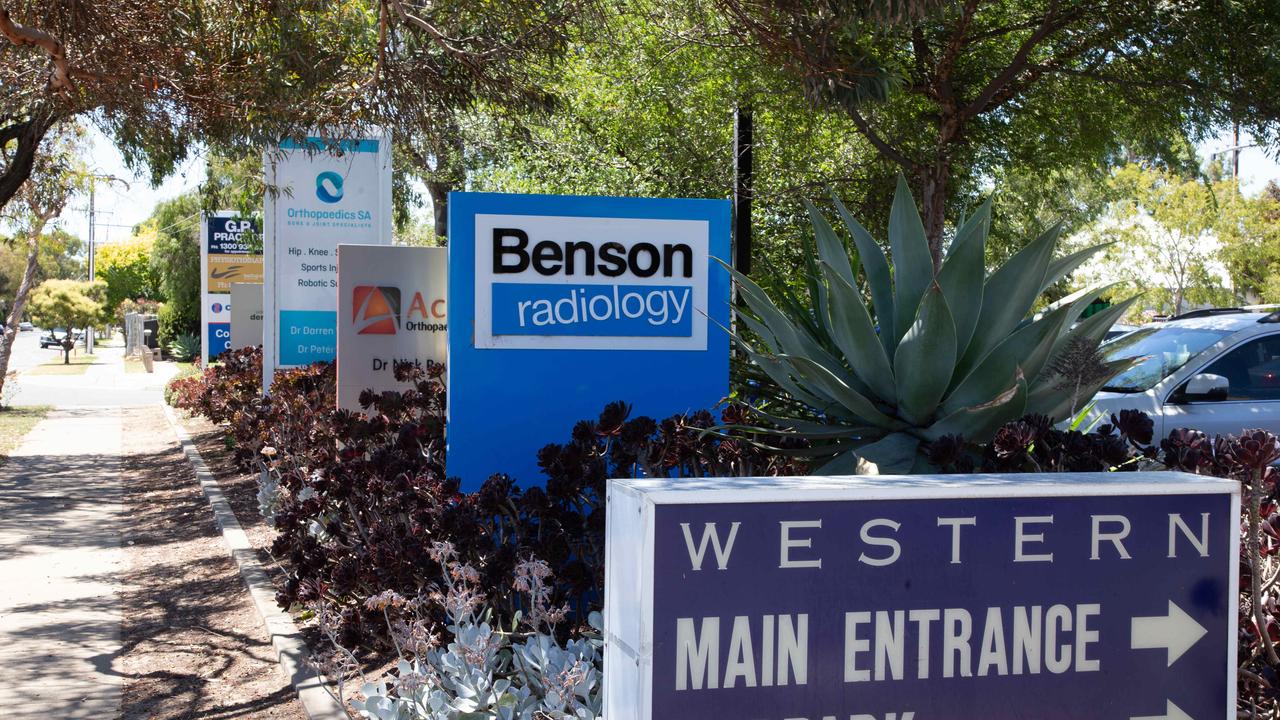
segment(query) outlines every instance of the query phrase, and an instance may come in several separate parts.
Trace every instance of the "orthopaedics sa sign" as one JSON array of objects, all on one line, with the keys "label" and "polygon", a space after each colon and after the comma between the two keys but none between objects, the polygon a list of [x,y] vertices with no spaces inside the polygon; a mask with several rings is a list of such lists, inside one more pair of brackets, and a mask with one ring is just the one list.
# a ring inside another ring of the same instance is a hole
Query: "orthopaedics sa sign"
[{"label": "orthopaedics sa sign", "polygon": [[443,248],[355,245],[338,245],[338,281],[339,289],[337,384],[337,406],[360,412],[359,397],[364,390],[399,391],[409,386],[394,379],[393,370],[396,361],[444,362],[446,351],[447,315],[447,251]]},{"label": "orthopaedics sa sign", "polygon": [[390,136],[347,139],[310,137],[302,141],[286,141],[265,154],[266,181],[276,189],[265,197],[265,245],[267,261],[267,286],[264,295],[264,381],[268,386],[275,367],[292,367],[335,358],[337,346],[338,272],[337,244],[342,243],[386,245],[391,241],[391,165]]},{"label": "orthopaedics sa sign", "polygon": [[607,402],[622,400],[633,403],[633,414],[658,417],[712,407],[727,393],[729,342],[727,334],[729,290],[728,274],[710,258],[729,255],[729,203],[721,200],[620,198],[455,193],[450,196],[450,313],[455,320],[449,343],[449,472],[473,488],[494,472],[507,472],[528,485],[544,481],[536,464],[537,451],[548,443],[565,441],[576,421],[597,416]]}]

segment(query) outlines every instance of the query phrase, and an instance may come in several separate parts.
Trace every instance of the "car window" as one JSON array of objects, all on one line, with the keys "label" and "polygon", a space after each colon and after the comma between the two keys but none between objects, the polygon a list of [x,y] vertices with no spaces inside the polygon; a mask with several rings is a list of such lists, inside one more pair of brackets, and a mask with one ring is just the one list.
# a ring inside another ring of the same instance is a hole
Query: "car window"
[{"label": "car window", "polygon": [[1144,392],[1175,372],[1201,352],[1229,335],[1232,331],[1206,328],[1190,328],[1178,326],[1157,326],[1141,328],[1119,338],[1100,348],[1104,360],[1108,362],[1124,359],[1139,358],[1137,364],[1108,382],[1103,390],[1119,392]]},{"label": "car window", "polygon": [[1219,375],[1227,378],[1229,385],[1228,400],[1280,400],[1280,335],[1270,335],[1251,340],[1231,350],[1205,368],[1202,372]]}]

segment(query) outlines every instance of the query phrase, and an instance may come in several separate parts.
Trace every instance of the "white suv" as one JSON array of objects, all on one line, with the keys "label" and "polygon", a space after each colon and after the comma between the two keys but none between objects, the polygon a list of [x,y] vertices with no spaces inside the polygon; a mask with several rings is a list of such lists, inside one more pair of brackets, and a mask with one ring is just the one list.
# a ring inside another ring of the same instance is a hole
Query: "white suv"
[{"label": "white suv", "polygon": [[1100,351],[1108,361],[1126,358],[1144,358],[1134,367],[1112,379],[1095,398],[1095,411],[1105,417],[1127,407],[1144,411],[1154,419],[1157,442],[1175,428],[1186,427],[1209,434],[1239,434],[1243,429],[1262,428],[1280,435],[1280,312],[1266,312],[1224,308],[1191,312],[1167,322],[1147,325],[1101,346]]}]

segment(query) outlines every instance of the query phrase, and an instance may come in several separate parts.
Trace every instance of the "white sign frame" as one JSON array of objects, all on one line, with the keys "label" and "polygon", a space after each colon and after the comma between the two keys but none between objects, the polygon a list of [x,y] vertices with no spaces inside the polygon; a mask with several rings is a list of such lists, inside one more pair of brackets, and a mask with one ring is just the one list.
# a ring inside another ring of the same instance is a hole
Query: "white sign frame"
[{"label": "white sign frame", "polygon": [[[279,213],[280,202],[294,196],[312,192],[311,188],[279,187],[280,167],[288,161],[293,153],[308,153],[303,149],[285,149],[278,145],[264,150],[264,183],[267,189],[264,195],[263,238],[264,269],[263,322],[263,391],[269,392],[279,361],[278,315],[280,308],[278,241],[283,225]],[[376,129],[353,141],[375,140],[379,143],[375,161],[378,165],[377,218],[375,237],[367,238],[352,236],[346,240],[366,240],[366,244],[392,244],[392,137],[389,131]],[[337,310],[336,271],[334,277],[333,310]],[[325,137],[324,131],[313,131],[308,137]],[[307,154],[307,162],[324,153]],[[332,258],[335,265],[337,240],[335,238]],[[337,155],[331,154],[334,159],[349,165],[351,161],[341,161]]]},{"label": "white sign frame", "polygon": [[[905,475],[818,477],[716,478],[693,482],[688,479],[616,479],[608,481],[606,504],[605,588],[604,604],[605,646],[604,716],[653,720],[653,671],[655,510],[658,505],[769,503],[784,504],[853,501],[915,500],[923,503],[943,499],[980,499],[1187,495],[1230,495],[1231,518],[1238,518],[1241,510],[1241,485],[1234,480],[1176,472],[1096,473],[1028,473],[985,475]],[[1231,548],[1227,608],[1235,608],[1238,601],[1240,534],[1230,525]],[[1235,717],[1238,639],[1234,633],[1229,635],[1227,660],[1228,684],[1227,717]]]}]

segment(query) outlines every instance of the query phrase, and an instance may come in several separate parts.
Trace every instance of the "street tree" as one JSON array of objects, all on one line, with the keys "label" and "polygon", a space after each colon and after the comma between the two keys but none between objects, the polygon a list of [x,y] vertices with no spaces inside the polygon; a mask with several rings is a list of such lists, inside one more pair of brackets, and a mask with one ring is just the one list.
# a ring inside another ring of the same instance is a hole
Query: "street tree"
[{"label": "street tree", "polygon": [[1233,300],[1223,261],[1222,244],[1217,229],[1226,223],[1219,198],[1235,191],[1234,183],[1208,184],[1200,178],[1180,176],[1172,172],[1133,164],[1116,171],[1110,185],[1114,199],[1102,217],[1094,223],[1081,244],[1112,242],[1097,261],[1084,269],[1081,274],[1096,281],[1127,281],[1144,294],[1148,305],[1173,316],[1187,310],[1189,304],[1226,304]]},{"label": "street tree", "polygon": [[108,313],[113,314],[121,302],[127,299],[164,300],[161,290],[161,278],[151,263],[152,252],[157,238],[156,227],[145,223],[128,239],[122,242],[103,245],[97,248],[95,263],[95,279],[102,281],[105,287],[104,301]]},{"label": "street tree", "polygon": [[942,256],[947,204],[969,205],[988,180],[1012,165],[1034,172],[1113,157],[1134,146],[1144,155],[1185,131],[1197,135],[1235,121],[1265,143],[1277,140],[1280,105],[1271,89],[1280,83],[1280,25],[1268,0],[1202,4],[1168,3],[1157,0],[970,0],[945,4],[921,18],[887,27],[868,17],[866,3],[837,0],[713,0],[732,21],[727,26],[794,77],[812,100],[848,116],[884,162],[907,174],[921,199],[924,224],[936,265]]},{"label": "street tree", "polygon": [[85,188],[87,177],[83,167],[82,129],[68,121],[44,138],[45,149],[34,159],[31,179],[19,188],[16,203],[6,208],[6,217],[16,229],[12,242],[23,249],[25,256],[20,278],[13,293],[0,342],[0,391],[6,379],[8,364],[29,297],[39,277],[41,246],[46,244],[46,229],[61,215],[70,199]]},{"label": "street tree", "polygon": [[71,351],[74,347],[74,329],[90,327],[102,319],[104,312],[105,285],[99,281],[89,282],[70,280],[46,280],[32,292],[30,300],[30,312],[34,322],[43,327],[64,329],[64,334],[60,341],[64,354],[64,364],[68,364]]},{"label": "street tree", "polygon": [[1246,299],[1266,303],[1280,303],[1280,187],[1273,180],[1255,197],[1245,196],[1235,181],[1225,181],[1218,184],[1216,196],[1218,208],[1215,230],[1221,242],[1223,259],[1230,274],[1235,291]]}]

